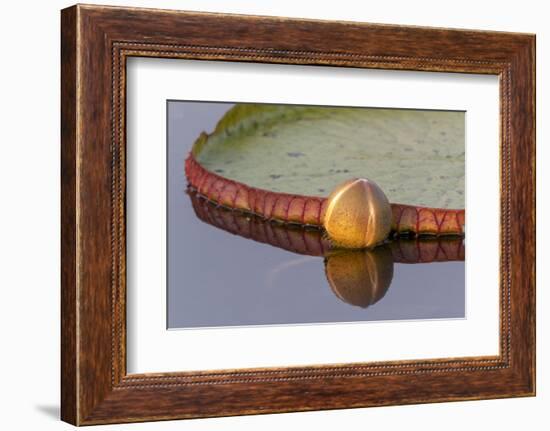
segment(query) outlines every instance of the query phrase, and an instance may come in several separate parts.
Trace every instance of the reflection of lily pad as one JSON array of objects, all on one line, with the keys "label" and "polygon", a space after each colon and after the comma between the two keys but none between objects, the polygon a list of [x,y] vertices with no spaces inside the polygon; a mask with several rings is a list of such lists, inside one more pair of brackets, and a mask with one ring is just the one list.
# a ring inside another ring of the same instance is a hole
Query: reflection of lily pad
[{"label": "reflection of lily pad", "polygon": [[[194,212],[199,219],[208,224],[233,234],[295,253],[303,255],[329,257],[334,254],[348,253],[356,253],[348,250],[337,249],[328,239],[322,230],[303,226],[273,223],[252,215],[218,206],[189,190],[188,192]],[[464,261],[465,255],[465,245],[462,238],[444,237],[422,239],[411,239],[401,238],[391,241],[387,245],[391,251],[393,262],[407,264],[458,261]]]},{"label": "reflection of lily pad", "polygon": [[374,180],[385,192],[391,202],[442,208],[464,208],[464,112],[387,109],[313,107],[309,106],[242,104],[234,107],[222,118],[211,135],[202,134],[195,144],[194,153],[198,161],[206,168],[223,176],[258,188],[295,194],[325,196],[338,184],[350,178],[362,177]]}]

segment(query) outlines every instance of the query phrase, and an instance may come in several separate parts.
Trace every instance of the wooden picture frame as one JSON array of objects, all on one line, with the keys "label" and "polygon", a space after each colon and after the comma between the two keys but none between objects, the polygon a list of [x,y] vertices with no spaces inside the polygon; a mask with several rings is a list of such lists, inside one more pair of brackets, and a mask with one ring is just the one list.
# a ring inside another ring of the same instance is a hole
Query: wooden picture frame
[{"label": "wooden picture frame", "polygon": [[[62,234],[61,417],[66,422],[81,425],[405,404],[525,396],[535,395],[535,35],[341,22],[79,5],[62,10],[61,43]],[[500,81],[501,172],[500,267],[500,356],[260,369],[146,374],[126,374],[125,153],[125,64],[130,56],[314,65],[401,70],[453,72],[499,75]]]}]

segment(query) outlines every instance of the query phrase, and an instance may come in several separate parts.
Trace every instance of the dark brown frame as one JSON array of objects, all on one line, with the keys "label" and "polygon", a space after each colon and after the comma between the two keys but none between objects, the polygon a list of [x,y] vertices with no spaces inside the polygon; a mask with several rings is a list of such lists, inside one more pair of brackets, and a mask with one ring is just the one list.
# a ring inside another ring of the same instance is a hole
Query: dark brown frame
[{"label": "dark brown frame", "polygon": [[[307,20],[77,5],[62,11],[61,41],[62,53],[62,121],[62,220],[62,344],[61,415],[63,420],[76,425],[390,405],[535,395],[535,35]],[[125,67],[127,57],[136,56],[214,60],[493,74],[500,76],[501,136],[501,309],[501,348],[498,356],[302,367],[127,375],[125,361]]]}]

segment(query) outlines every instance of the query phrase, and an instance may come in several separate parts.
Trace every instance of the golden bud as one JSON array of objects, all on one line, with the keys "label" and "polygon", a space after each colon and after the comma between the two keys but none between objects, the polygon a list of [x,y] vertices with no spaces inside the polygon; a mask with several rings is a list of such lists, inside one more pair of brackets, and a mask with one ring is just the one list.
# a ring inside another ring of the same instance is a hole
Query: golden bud
[{"label": "golden bud", "polygon": [[391,206],[385,194],[377,184],[367,179],[354,179],[346,182],[337,187],[329,196],[327,205],[323,220],[324,227],[330,239],[338,246],[349,248],[366,248],[375,246],[386,239],[390,233],[392,218]]},{"label": "golden bud", "polygon": [[349,304],[365,308],[377,302],[384,296],[392,282],[393,274],[393,257],[391,251],[387,245],[383,245],[372,250],[341,251],[327,257],[325,261],[325,273],[332,290],[341,300]]}]

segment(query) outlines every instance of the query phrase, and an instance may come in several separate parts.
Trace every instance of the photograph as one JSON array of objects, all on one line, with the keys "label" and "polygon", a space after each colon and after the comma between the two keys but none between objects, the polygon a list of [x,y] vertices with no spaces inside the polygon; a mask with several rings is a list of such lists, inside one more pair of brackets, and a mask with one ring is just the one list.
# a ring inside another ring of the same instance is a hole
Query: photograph
[{"label": "photograph", "polygon": [[465,112],[387,108],[167,100],[167,312],[167,329],[181,329],[268,325],[285,325],[435,319],[462,319],[466,317],[465,254]]}]

